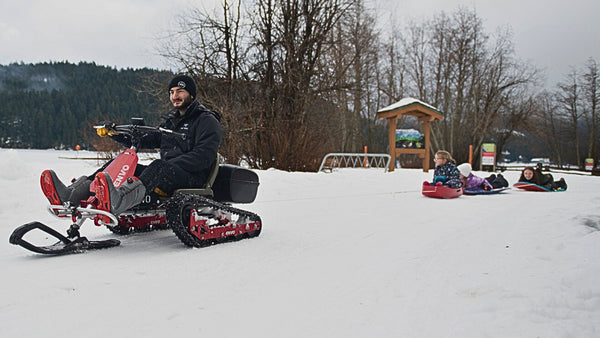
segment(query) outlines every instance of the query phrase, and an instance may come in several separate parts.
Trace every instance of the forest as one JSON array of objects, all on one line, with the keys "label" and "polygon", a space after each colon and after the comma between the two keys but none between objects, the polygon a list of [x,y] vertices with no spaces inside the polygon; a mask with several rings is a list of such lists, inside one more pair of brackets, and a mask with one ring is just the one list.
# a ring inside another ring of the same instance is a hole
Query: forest
[{"label": "forest", "polygon": [[[84,149],[93,148],[94,136],[93,124],[103,120],[119,122],[127,122],[132,117],[143,117],[150,124],[158,122],[160,112],[168,108],[167,90],[164,84],[172,74],[168,72],[148,69],[129,69],[119,70],[90,63],[51,62],[35,64],[12,64],[0,67],[0,141],[3,148],[73,149],[78,145]],[[160,94],[152,90],[154,82],[163,84],[164,89]]]},{"label": "forest", "polygon": [[[183,13],[168,39],[159,42],[161,53],[177,70],[172,73],[150,69],[118,70],[92,64],[55,63],[31,65],[16,64],[0,67],[0,139],[3,147],[70,147],[83,141],[86,131],[95,119],[124,119],[136,115],[155,123],[157,115],[169,107],[163,87],[173,73],[187,73],[198,82],[198,100],[222,114],[227,133],[220,150],[230,163],[244,160],[254,167],[307,171],[315,170],[327,152],[362,152],[364,145],[372,152],[387,152],[387,122],[376,118],[376,111],[406,97],[413,97],[434,106],[445,115],[443,120],[432,124],[432,150],[449,150],[458,162],[467,162],[469,146],[478,154],[483,143],[496,143],[499,161],[546,157],[559,166],[572,165],[583,167],[585,158],[600,159],[597,104],[599,96],[597,61],[582,55],[585,64],[577,65],[557,84],[543,85],[544,72],[534,65],[521,60],[514,50],[511,30],[505,26],[488,33],[475,9],[460,7],[451,13],[439,12],[422,21],[398,24],[384,30],[379,28],[378,15],[361,0],[225,0],[213,12],[200,8]],[[398,121],[397,128],[418,128],[418,122],[408,119]],[[480,165],[476,155],[473,166]]]}]

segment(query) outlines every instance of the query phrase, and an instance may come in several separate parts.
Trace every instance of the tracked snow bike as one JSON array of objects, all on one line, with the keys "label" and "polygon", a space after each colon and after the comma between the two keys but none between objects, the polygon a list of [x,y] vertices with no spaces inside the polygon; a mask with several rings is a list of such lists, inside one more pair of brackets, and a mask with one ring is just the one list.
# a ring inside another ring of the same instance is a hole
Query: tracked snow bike
[{"label": "tracked snow bike", "polygon": [[[235,165],[221,164],[217,160],[211,171],[209,178],[203,187],[175,190],[171,196],[162,197],[154,192],[147,192],[142,203],[118,215],[114,215],[98,208],[99,201],[95,196],[95,183],[90,186],[91,197],[77,205],[66,202],[62,205],[48,205],[48,212],[61,219],[69,219],[73,222],[67,231],[66,236],[44,224],[36,221],[25,224],[14,230],[10,237],[9,242],[37,253],[55,255],[119,246],[121,241],[114,239],[92,241],[80,235],[80,228],[87,219],[91,219],[96,226],[105,226],[115,234],[124,234],[170,228],[185,245],[193,247],[203,247],[218,243],[259,236],[263,224],[257,214],[233,207],[231,203],[252,203],[255,199],[258,187],[258,176],[252,171]],[[138,161],[137,150],[143,137],[148,134],[159,132],[165,135],[185,139],[185,135],[164,128],[145,126],[142,119],[132,119],[132,124],[125,125],[103,124],[94,128],[108,128],[111,132],[129,135],[132,146],[124,150],[104,169],[114,180],[115,188],[134,174]],[[37,245],[28,240],[24,237],[33,230],[40,230],[48,237],[58,239],[56,243],[49,245]]]}]

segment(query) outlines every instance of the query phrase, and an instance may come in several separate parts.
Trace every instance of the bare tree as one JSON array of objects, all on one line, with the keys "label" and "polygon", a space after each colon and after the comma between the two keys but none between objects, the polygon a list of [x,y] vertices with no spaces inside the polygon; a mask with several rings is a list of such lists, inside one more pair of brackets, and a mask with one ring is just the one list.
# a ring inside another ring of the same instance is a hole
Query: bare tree
[{"label": "bare tree", "polygon": [[582,165],[580,150],[580,142],[579,127],[580,119],[583,115],[582,111],[579,109],[580,97],[580,90],[579,77],[576,69],[572,69],[570,73],[566,75],[565,80],[557,85],[557,98],[560,105],[559,108],[562,113],[569,118],[571,130],[571,137],[574,143],[575,156],[577,165],[581,167]]},{"label": "bare tree", "polygon": [[259,81],[264,93],[269,99],[260,110],[265,111],[261,134],[258,140],[263,165],[293,170],[306,170],[310,167],[318,166],[318,158],[329,145],[330,139],[323,136],[331,126],[331,122],[321,109],[332,107],[324,101],[321,95],[324,89],[320,85],[322,77],[320,63],[332,40],[331,34],[339,20],[355,2],[348,0],[257,0],[253,24],[255,35],[254,52],[259,58],[253,60],[258,69],[265,69],[266,81]]},{"label": "bare tree", "polygon": [[[497,30],[495,37],[494,44],[490,46],[490,37],[484,31],[482,21],[474,11],[461,7],[450,15],[441,13],[425,24],[419,25],[411,23],[404,38],[403,51],[407,56],[407,71],[410,75],[409,94],[435,106],[445,114],[443,120],[432,125],[432,151],[439,149],[449,150],[459,160],[463,161],[467,159],[469,144],[474,145],[475,151],[479,150],[482,144],[500,135],[493,130],[503,121],[520,121],[510,118],[515,102],[527,101],[526,85],[536,80],[536,70],[515,59],[510,32],[506,30]],[[502,137],[511,137],[510,133]]]},{"label": "bare tree", "polygon": [[[529,120],[525,128],[538,137],[546,147],[552,160],[560,166],[566,163],[564,156],[564,136],[566,132],[565,125],[565,118],[564,114],[560,113],[560,105],[555,93],[545,91],[536,96],[535,100],[538,106],[534,113],[533,119]],[[535,149],[535,144],[529,144],[529,147]],[[536,149],[544,154],[544,149]]]},{"label": "bare tree", "polygon": [[[433,132],[431,136],[432,152],[436,149],[448,149],[447,145],[451,143],[450,139],[454,118],[450,113],[452,110],[451,106],[454,99],[454,89],[453,82],[455,70],[454,64],[452,60],[453,40],[453,27],[451,18],[444,12],[440,12],[429,21],[424,24],[428,35],[427,67],[431,73],[427,80],[430,95],[418,96],[423,101],[430,103],[436,107],[441,111],[446,112],[445,119],[433,125]],[[423,94],[428,94],[426,90]]]},{"label": "bare tree", "polygon": [[[469,143],[474,145],[475,151],[479,152],[483,143],[487,141],[495,141],[500,144],[508,141],[502,137],[511,137],[513,133],[503,134],[498,130],[516,130],[522,126],[531,114],[534,107],[532,103],[533,97],[530,85],[535,85],[537,81],[537,71],[527,65],[521,64],[512,57],[513,50],[509,31],[499,31],[496,39],[496,43],[478,66],[474,74],[474,79],[469,100],[472,104],[472,109],[469,113],[470,124],[467,124],[470,136]],[[515,114],[522,115],[515,118]]]},{"label": "bare tree", "polygon": [[593,58],[589,58],[585,66],[585,71],[582,77],[582,101],[584,108],[584,114],[588,130],[588,141],[587,158],[598,158],[599,154],[598,143],[598,126],[600,122],[599,120],[598,107],[600,96],[600,74],[597,63]]},{"label": "bare tree", "polygon": [[386,42],[381,45],[379,61],[377,69],[377,75],[378,109],[397,102],[405,96],[405,90],[404,86],[405,82],[404,78],[407,72],[406,67],[407,62],[404,58],[404,54],[401,49],[401,32],[392,25],[394,28]]},{"label": "bare tree", "polygon": [[[370,136],[374,125],[377,106],[376,98],[377,86],[377,80],[375,76],[377,68],[378,39],[374,30],[375,22],[374,18],[363,5],[363,1],[359,0],[347,10],[330,35],[332,42],[324,51],[324,57],[319,66],[320,71],[318,87],[324,92],[330,91],[337,106],[338,118],[335,122],[341,127],[336,128],[339,137],[338,150],[349,152],[355,152],[362,150],[362,146]],[[326,71],[333,66],[334,72]]]},{"label": "bare tree", "polygon": [[288,170],[315,170],[325,152],[333,150],[358,151],[362,145],[376,143],[386,147],[385,134],[379,135],[382,123],[374,118],[377,110],[406,96],[412,96],[432,104],[445,113],[445,120],[433,125],[432,143],[435,149],[443,148],[451,151],[458,160],[466,160],[469,143],[477,148],[494,137],[505,144],[516,129],[528,114],[531,95],[526,86],[534,80],[536,71],[515,60],[509,32],[498,32],[492,45],[476,12],[462,7],[450,15],[442,13],[423,23],[411,22],[405,31],[394,30],[387,42],[379,47],[380,33],[375,30],[376,22],[362,0],[253,0],[245,11],[240,0],[222,0],[219,12],[191,11],[181,19],[181,26],[163,52],[199,82],[201,99],[223,114],[228,133],[224,148],[228,158],[233,160],[244,158],[258,168],[275,167]]},{"label": "bare tree", "polygon": [[502,159],[504,149],[519,131],[530,126],[527,124],[531,121],[532,117],[542,109],[539,102],[543,100],[540,96],[536,97],[532,97],[526,92],[521,95],[515,95],[513,99],[507,102],[506,106],[504,107],[505,111],[501,116],[495,126],[494,135],[493,139],[496,141],[496,149],[498,156],[498,160]]},{"label": "bare tree", "polygon": [[407,35],[402,39],[403,51],[405,57],[408,76],[410,76],[412,84],[414,85],[412,91],[417,98],[425,99],[428,97],[427,92],[427,86],[428,78],[426,72],[426,60],[428,56],[428,52],[427,45],[428,43],[425,24],[420,25],[413,22],[409,24]]}]

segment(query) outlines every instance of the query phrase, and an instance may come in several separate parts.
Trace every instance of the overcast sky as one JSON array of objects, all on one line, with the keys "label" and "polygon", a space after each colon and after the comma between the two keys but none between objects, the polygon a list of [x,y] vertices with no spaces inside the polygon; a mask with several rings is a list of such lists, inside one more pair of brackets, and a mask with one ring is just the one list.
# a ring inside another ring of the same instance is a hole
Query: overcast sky
[{"label": "overcast sky", "polygon": [[[0,64],[5,65],[14,62],[34,63],[48,61],[87,61],[118,68],[138,68],[145,67],[165,69],[167,65],[163,59],[156,55],[157,36],[177,25],[175,19],[185,8],[204,6],[211,9],[218,0],[42,0],[17,1],[0,0]],[[502,0],[370,0],[377,2],[382,20],[391,13],[400,24],[410,17],[420,22],[443,10],[450,13],[462,5],[475,9],[479,17],[483,19],[487,33],[493,33],[498,26],[510,26],[514,34],[513,40],[517,56],[545,70],[551,86],[563,79],[572,66],[582,67],[590,56],[600,63],[600,0]]]}]

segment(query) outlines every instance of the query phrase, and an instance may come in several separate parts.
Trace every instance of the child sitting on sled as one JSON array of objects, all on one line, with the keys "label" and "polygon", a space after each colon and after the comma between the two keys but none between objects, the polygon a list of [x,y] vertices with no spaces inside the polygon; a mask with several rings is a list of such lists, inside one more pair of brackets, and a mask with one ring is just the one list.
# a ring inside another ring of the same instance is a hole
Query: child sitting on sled
[{"label": "child sitting on sled", "polygon": [[435,164],[434,177],[433,183],[429,183],[432,185],[442,185],[447,186],[453,188],[459,188],[462,186],[462,182],[460,178],[460,174],[457,168],[454,160],[449,152],[444,150],[440,150],[436,152],[434,159]]},{"label": "child sitting on sled", "polygon": [[523,182],[532,183],[554,191],[565,190],[567,189],[567,185],[563,177],[558,181],[554,181],[553,177],[550,173],[544,174],[541,169],[541,163],[535,168],[529,166],[524,168],[519,179],[519,182]]},{"label": "child sitting on sled", "polygon": [[508,187],[508,183],[502,174],[493,174],[486,178],[479,177],[472,173],[472,166],[468,163],[463,163],[457,167],[460,173],[460,176],[463,183],[463,188],[468,191],[474,191],[489,190]]}]

